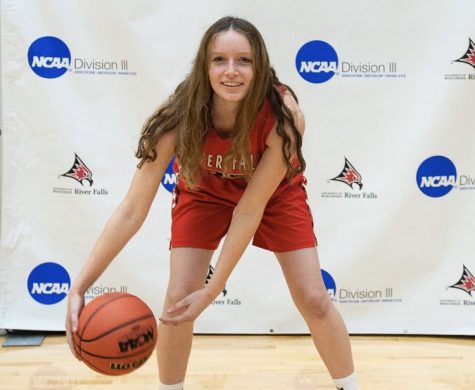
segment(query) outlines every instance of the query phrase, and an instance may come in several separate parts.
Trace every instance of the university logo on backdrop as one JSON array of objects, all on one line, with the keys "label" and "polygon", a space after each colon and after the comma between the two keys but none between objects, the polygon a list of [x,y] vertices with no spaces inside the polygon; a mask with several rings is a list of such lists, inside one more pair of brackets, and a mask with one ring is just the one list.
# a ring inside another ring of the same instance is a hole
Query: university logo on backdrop
[{"label": "university logo on backdrop", "polygon": [[[331,177],[328,181],[330,190],[322,191],[321,196],[322,198],[345,199],[360,199],[371,200],[378,199],[378,194],[373,191],[370,192],[362,191],[363,187],[363,178],[360,173],[348,158],[344,157],[344,165],[340,172],[335,176]],[[338,192],[335,184],[333,186],[333,182],[339,183],[338,185],[340,190]]]},{"label": "university logo on backdrop", "polygon": [[[105,188],[99,188],[93,187],[94,182],[93,177],[93,173],[92,171],[79,156],[78,154],[74,153],[74,160],[72,166],[64,173],[59,175],[59,179],[64,180],[65,177],[68,181],[69,187],[66,183],[60,187],[58,186],[53,187],[53,192],[59,194],[88,195],[95,195],[104,196],[109,194],[109,191]],[[71,184],[75,182],[77,184]]]},{"label": "university logo on backdrop", "polygon": [[464,63],[470,66],[475,69],[475,44],[469,37],[469,46],[466,52],[461,57],[456,60],[454,61]]},{"label": "university logo on backdrop", "polygon": [[441,306],[448,307],[459,306],[464,306],[467,310],[471,310],[475,308],[475,298],[472,294],[475,290],[475,277],[466,265],[463,265],[463,269],[461,275],[456,282],[446,287],[446,292],[443,297],[439,302]]},{"label": "university logo on backdrop", "polygon": [[[211,304],[215,307],[235,306],[239,306],[243,305],[243,300],[238,297],[227,297],[228,291],[225,284],[221,292],[223,297],[217,297],[213,300]],[[209,265],[208,272],[205,283],[207,285],[212,278],[215,271],[215,268],[211,265]],[[244,304],[245,306],[245,301]]]},{"label": "university logo on backdrop", "polygon": [[88,182],[91,187],[93,183],[92,172],[81,159],[76,153],[75,155],[75,160],[72,167],[65,173],[60,176],[72,178],[78,182],[82,185],[84,185],[84,182]]},{"label": "university logo on backdrop", "polygon": [[33,41],[28,50],[27,57],[29,65],[33,72],[40,77],[50,79],[59,78],[69,71],[78,74],[98,76],[136,76],[137,72],[129,71],[128,59],[113,60],[106,58],[76,57],[72,57],[71,52],[68,46],[64,41],[57,37],[51,36],[43,36]]},{"label": "university logo on backdrop", "polygon": [[[452,56],[452,60],[448,59],[447,63],[451,62],[451,67],[449,73],[444,73],[444,80],[455,80],[460,82],[460,80],[475,81],[475,43],[469,36],[468,43],[468,47],[462,55],[455,59],[454,60]],[[458,52],[454,48],[454,54]]]},{"label": "university logo on backdrop", "polygon": [[340,173],[340,174],[329,180],[338,181],[343,183],[347,185],[352,189],[356,188],[360,190],[363,188],[362,177],[356,169],[345,156],[345,163],[344,167]]},{"label": "university logo on backdrop", "polygon": [[472,296],[472,292],[475,292],[475,278],[465,265],[464,264],[462,275],[458,281],[454,284],[448,287],[461,290],[468,294],[470,296]]}]

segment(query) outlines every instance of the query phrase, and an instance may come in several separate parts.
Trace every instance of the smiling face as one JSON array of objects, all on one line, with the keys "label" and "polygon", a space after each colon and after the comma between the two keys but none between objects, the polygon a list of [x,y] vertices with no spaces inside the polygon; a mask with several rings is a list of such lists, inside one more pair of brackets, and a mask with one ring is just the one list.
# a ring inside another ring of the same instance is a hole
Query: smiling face
[{"label": "smiling face", "polygon": [[217,34],[211,46],[210,55],[209,78],[214,94],[214,98],[216,102],[238,103],[246,96],[250,89],[254,74],[252,60],[252,48],[247,38],[242,34],[233,30],[229,30]]}]

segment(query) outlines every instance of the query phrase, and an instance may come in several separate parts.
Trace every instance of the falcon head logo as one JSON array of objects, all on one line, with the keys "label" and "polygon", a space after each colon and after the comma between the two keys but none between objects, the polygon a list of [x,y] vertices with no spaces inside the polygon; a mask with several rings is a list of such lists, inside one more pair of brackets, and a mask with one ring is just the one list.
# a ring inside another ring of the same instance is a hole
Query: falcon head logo
[{"label": "falcon head logo", "polygon": [[[207,276],[205,282],[205,284],[208,284],[212,277],[214,273],[214,267],[210,265],[209,264],[209,268]],[[222,291],[224,298],[227,294],[227,291],[225,286]]]},{"label": "falcon head logo", "polygon": [[454,61],[456,62],[460,62],[465,63],[469,65],[474,68],[475,68],[475,44],[469,37],[469,46],[466,52],[463,56],[456,60]]},{"label": "falcon head logo", "polygon": [[61,175],[62,176],[71,178],[77,181],[82,185],[84,180],[88,181],[91,187],[93,183],[92,174],[91,170],[87,167],[77,154],[75,154],[75,160],[71,169],[67,172]]},{"label": "falcon head logo", "polygon": [[460,289],[464,291],[471,296],[473,294],[471,293],[475,291],[475,278],[470,272],[464,264],[463,269],[463,273],[459,281],[453,285],[448,287]]},{"label": "falcon head logo", "polygon": [[362,182],[362,178],[358,171],[355,168],[349,161],[345,156],[345,164],[343,169],[340,174],[330,180],[342,182],[346,184],[351,188],[353,188],[353,184],[356,184],[359,188],[360,191],[363,186]]}]

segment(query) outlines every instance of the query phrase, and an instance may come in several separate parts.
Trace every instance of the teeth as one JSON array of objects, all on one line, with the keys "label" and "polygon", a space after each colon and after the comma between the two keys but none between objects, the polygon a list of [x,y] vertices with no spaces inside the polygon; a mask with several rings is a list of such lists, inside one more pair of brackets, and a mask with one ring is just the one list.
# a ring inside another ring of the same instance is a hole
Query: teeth
[{"label": "teeth", "polygon": [[243,83],[221,83],[224,85],[230,87],[235,87],[240,85]]}]

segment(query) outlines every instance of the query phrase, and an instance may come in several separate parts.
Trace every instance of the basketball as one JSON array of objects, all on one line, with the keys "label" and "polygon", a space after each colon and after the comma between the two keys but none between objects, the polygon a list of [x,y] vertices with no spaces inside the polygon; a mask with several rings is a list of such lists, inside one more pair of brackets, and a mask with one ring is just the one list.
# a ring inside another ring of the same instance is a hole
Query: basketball
[{"label": "basketball", "polygon": [[104,294],[97,297],[84,306],[79,316],[78,330],[74,335],[74,346],[76,351],[86,365],[95,371],[107,375],[123,375],[133,371],[145,363],[153,352],[157,336],[157,323],[152,311],[141,299],[133,295],[126,293],[113,292]]}]

